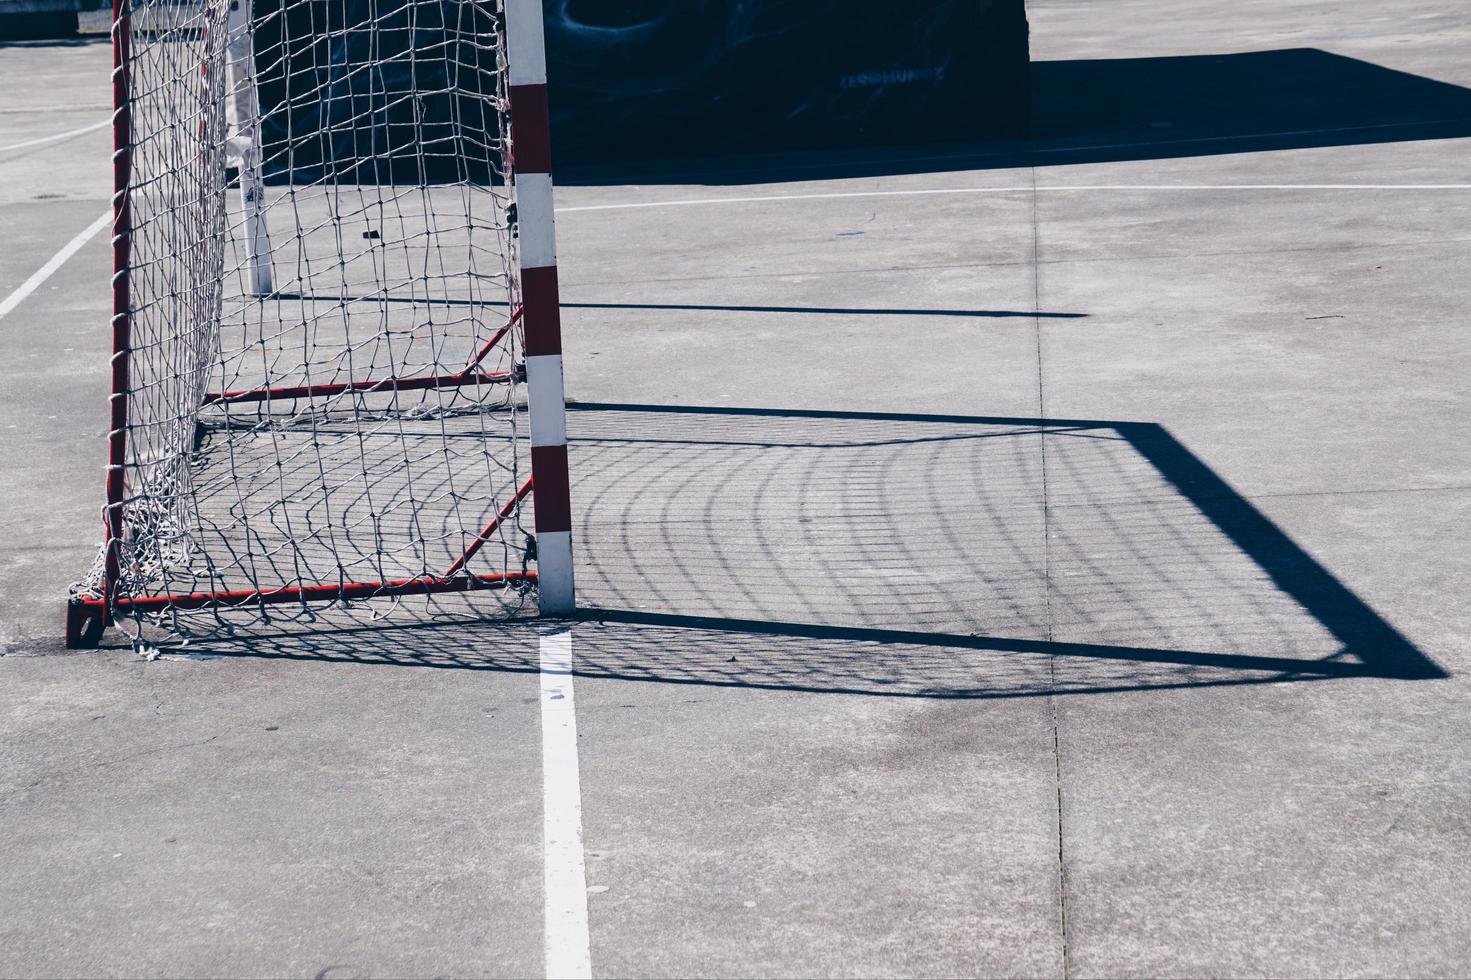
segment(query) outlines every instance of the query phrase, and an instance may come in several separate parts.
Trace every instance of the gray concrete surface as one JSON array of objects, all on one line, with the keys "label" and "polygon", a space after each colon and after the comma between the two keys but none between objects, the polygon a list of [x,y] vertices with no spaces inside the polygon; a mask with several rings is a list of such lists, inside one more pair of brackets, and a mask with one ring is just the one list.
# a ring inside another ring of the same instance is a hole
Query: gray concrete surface
[{"label": "gray concrete surface", "polygon": [[[1032,1],[1034,59],[1044,64],[1272,52],[1327,51],[1350,79],[1391,88],[1375,106],[1286,107],[1270,122],[1312,134],[1255,138],[1225,109],[1157,120],[1093,110],[1086,154],[926,151],[908,163],[751,177],[562,188],[561,206],[786,196],[797,200],[562,212],[559,222],[583,602],[600,610],[573,629],[593,962],[596,975],[1463,976],[1471,959],[1469,559],[1471,190],[1301,185],[1471,185],[1471,123],[1417,111],[1428,80],[1471,89],[1470,29],[1451,0],[1374,4]],[[461,626],[236,644],[219,659],[139,661],[123,648],[62,655],[58,598],[90,562],[96,536],[105,381],[107,247],[95,239],[0,325],[0,514],[0,975],[528,975],[541,970],[541,830],[535,627]],[[108,138],[100,131],[0,157],[0,296],[11,290],[105,207]],[[0,46],[0,146],[83,125],[104,112],[106,48]],[[1136,434],[1155,430],[1180,448],[1161,458]],[[1039,147],[1062,147],[1071,117],[1058,116]],[[629,406],[708,406],[725,412],[663,414]],[[997,193],[825,196],[960,188]]]}]

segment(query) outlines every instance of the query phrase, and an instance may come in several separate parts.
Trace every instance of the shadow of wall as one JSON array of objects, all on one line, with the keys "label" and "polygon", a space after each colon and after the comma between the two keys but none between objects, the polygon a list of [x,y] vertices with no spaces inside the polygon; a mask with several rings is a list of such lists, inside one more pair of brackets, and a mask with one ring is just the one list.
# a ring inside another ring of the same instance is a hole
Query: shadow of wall
[{"label": "shadow of wall", "polygon": [[620,183],[635,179],[717,184],[1094,163],[1462,137],[1471,135],[1471,90],[1313,48],[1269,51],[1147,58],[1046,61],[1031,63],[1030,140],[914,145],[806,155],[770,153],[757,157],[715,159],[686,153],[644,167],[559,168],[559,183]]}]

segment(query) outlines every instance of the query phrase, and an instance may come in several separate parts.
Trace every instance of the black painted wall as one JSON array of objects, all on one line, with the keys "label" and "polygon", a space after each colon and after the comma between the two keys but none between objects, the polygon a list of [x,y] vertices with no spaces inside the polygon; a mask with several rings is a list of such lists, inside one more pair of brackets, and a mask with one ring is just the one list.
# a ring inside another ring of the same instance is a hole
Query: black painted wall
[{"label": "black painted wall", "polygon": [[[1023,0],[944,0],[907,4],[875,0],[545,0],[554,156],[559,165],[623,159],[683,159],[707,153],[771,152],[789,149],[1025,136],[1029,113],[1027,26]],[[488,5],[454,0],[256,0],[253,11],[268,178],[295,172],[297,180],[490,179],[490,156],[483,134],[497,129],[474,88],[488,80],[493,55],[475,42],[493,27]]]}]

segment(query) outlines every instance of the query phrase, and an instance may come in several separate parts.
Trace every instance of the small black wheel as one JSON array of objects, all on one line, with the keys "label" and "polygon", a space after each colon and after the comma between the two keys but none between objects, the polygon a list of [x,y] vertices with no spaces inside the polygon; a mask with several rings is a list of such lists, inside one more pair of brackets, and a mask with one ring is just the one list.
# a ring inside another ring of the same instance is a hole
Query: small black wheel
[{"label": "small black wheel", "polygon": [[68,649],[88,649],[97,647],[104,633],[106,625],[105,615],[100,607],[76,601],[68,603],[65,641]]}]

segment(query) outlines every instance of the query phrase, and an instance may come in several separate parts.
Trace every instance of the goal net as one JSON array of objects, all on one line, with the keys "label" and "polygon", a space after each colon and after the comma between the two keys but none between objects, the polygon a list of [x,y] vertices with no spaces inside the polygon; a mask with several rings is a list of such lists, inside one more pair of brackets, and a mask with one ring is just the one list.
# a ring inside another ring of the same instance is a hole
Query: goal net
[{"label": "goal net", "polygon": [[539,0],[253,0],[116,0],[114,11],[115,186],[113,354],[104,543],[68,608],[68,642],[84,646],[112,621],[144,641],[204,635],[283,619],[316,622],[340,614],[420,616],[466,602],[476,614],[571,611],[570,525]]}]

